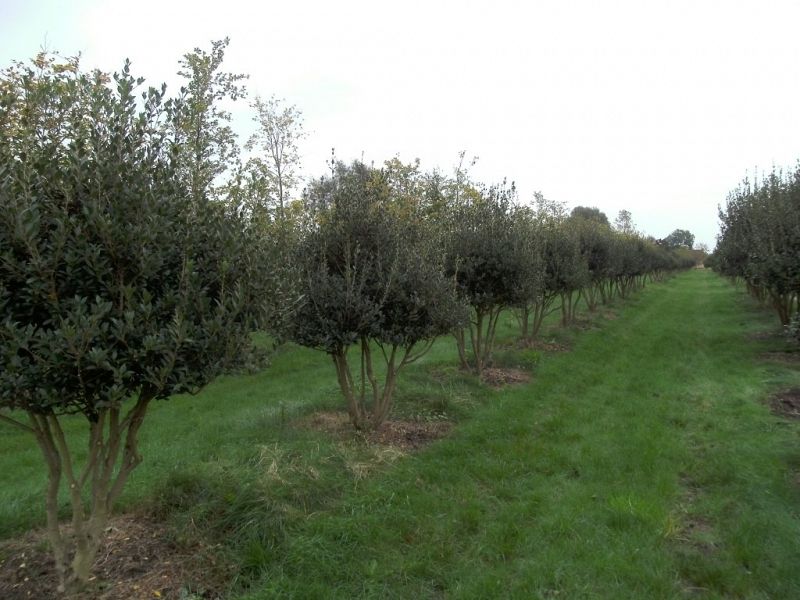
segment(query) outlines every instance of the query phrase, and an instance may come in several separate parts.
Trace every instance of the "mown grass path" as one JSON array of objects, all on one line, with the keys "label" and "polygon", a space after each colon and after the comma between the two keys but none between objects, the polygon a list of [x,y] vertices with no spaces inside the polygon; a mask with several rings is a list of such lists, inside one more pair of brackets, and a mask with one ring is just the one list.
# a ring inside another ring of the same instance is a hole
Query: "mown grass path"
[{"label": "mown grass path", "polygon": [[489,393],[491,402],[446,439],[362,484],[331,510],[313,514],[288,537],[269,564],[264,581],[247,598],[299,597],[450,598],[653,598],[707,597],[800,598],[800,501],[795,472],[800,465],[797,427],[771,415],[762,398],[778,385],[800,382],[798,371],[758,360],[766,342],[748,340],[748,334],[772,327],[771,316],[757,311],[742,293],[711,273],[693,272],[649,288],[624,307],[619,318],[580,335],[572,352],[546,357],[530,385]]},{"label": "mown grass path", "polygon": [[[547,333],[575,340],[570,352],[546,354],[534,369],[532,383],[496,391],[459,372],[453,341],[444,337],[424,359],[404,372],[399,383],[397,411],[402,416],[456,419],[451,436],[403,459],[374,447],[304,427],[300,422],[314,411],[342,408],[331,363],[323,354],[285,345],[265,372],[221,379],[195,397],[179,397],[153,406],[141,434],[144,462],[130,480],[119,509],[153,513],[165,519],[164,531],[191,549],[199,537],[230,566],[224,577],[236,576],[232,593],[249,600],[279,598],[800,598],[800,445],[798,424],[773,415],[764,401],[774,390],[800,385],[800,360],[764,360],[764,351],[786,347],[777,333],[776,319],[727,282],[708,272],[691,272],[648,288],[617,308],[617,319],[601,319],[588,331]],[[11,538],[42,524],[44,472],[36,446],[25,432],[0,427],[0,538]],[[85,423],[77,416],[65,425],[78,455],[85,455]],[[497,353],[502,364],[533,364],[533,353],[506,348]],[[512,318],[502,322],[501,342],[509,345],[517,334]]]}]

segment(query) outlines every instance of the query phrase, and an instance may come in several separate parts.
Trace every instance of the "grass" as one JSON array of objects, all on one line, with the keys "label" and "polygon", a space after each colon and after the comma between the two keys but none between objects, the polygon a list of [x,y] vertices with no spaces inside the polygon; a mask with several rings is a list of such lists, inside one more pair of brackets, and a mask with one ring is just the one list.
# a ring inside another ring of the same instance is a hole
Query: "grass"
[{"label": "grass", "polygon": [[[401,375],[396,414],[428,419],[451,418],[459,423],[451,435],[413,456],[403,456],[351,439],[340,439],[296,426],[296,419],[308,412],[340,406],[332,367],[322,354],[284,346],[264,373],[222,379],[195,398],[180,397],[156,406],[143,429],[142,450],[146,462],[136,471],[121,502],[125,510],[144,507],[168,520],[177,539],[223,542],[219,552],[237,573],[231,594],[244,598],[487,598],[561,598],[800,597],[800,520],[798,426],[772,415],[763,400],[773,390],[800,384],[797,367],[760,358],[768,350],[787,349],[779,338],[752,335],[776,329],[773,317],[713,273],[694,271],[647,289],[619,308],[619,319],[595,321],[586,331],[548,329],[547,337],[571,346],[571,352],[553,353],[500,348],[498,362],[534,370],[532,383],[494,391],[456,370],[453,342],[441,339],[426,358]],[[13,536],[42,522],[40,459],[32,441],[5,426],[0,437],[0,538]],[[507,318],[498,333],[501,343],[511,343],[515,323]],[[71,437],[80,438],[82,423],[70,421]]]}]

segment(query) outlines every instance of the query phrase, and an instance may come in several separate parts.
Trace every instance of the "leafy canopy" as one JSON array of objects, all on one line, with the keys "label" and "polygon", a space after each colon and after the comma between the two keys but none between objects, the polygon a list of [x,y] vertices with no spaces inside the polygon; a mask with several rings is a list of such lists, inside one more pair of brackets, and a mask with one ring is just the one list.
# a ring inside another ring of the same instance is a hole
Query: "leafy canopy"
[{"label": "leafy canopy", "polygon": [[0,396],[1,406],[43,413],[81,412],[92,420],[98,411],[144,389],[156,399],[202,387],[249,344],[251,307],[256,306],[253,286],[257,281],[252,241],[237,217],[218,204],[193,197],[191,185],[179,177],[182,165],[168,124],[185,112],[179,103],[165,98],[165,89],[147,88],[140,97],[128,64],[109,86],[103,73],[81,73],[76,60],[62,63],[42,54],[32,66],[16,65],[3,74],[0,119]]}]

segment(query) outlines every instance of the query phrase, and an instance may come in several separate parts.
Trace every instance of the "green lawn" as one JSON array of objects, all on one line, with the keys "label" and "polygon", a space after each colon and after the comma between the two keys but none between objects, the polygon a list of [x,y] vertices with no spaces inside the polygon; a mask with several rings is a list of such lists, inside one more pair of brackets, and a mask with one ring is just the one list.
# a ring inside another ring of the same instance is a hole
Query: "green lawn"
[{"label": "green lawn", "polygon": [[[143,429],[142,452],[145,458],[123,497],[123,509],[141,508],[164,516],[178,540],[224,542],[217,552],[238,572],[232,594],[248,599],[285,597],[308,598],[668,598],[695,597],[800,598],[800,506],[798,425],[772,415],[763,400],[773,390],[800,385],[798,366],[761,358],[766,350],[787,349],[783,340],[754,333],[778,330],[773,315],[755,306],[741,291],[709,272],[693,271],[649,288],[616,308],[618,319],[596,318],[590,328],[547,333],[573,346],[565,353],[500,350],[499,362],[533,368],[532,383],[495,392],[458,371],[452,340],[441,339],[427,357],[401,375],[397,414],[426,419],[450,418],[458,423],[450,436],[413,455],[403,456],[351,439],[343,440],[296,426],[299,415],[340,405],[332,366],[323,355],[293,347],[281,348],[266,372],[221,380],[195,398],[181,397],[154,407]],[[31,439],[0,425],[0,538],[13,536],[43,522],[41,461]],[[511,342],[515,326],[510,318],[502,324],[501,341]],[[83,425],[77,420],[69,424],[77,437]]]}]

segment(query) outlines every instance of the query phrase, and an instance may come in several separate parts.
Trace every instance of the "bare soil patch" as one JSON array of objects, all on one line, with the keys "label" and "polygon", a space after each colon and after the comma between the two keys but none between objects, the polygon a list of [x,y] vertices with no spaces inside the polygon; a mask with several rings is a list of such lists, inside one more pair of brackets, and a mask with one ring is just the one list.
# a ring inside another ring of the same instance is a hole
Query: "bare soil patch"
[{"label": "bare soil patch", "polygon": [[783,338],[783,332],[780,330],[763,330],[761,331],[753,332],[746,335],[746,339],[751,341],[777,340]]},{"label": "bare soil patch", "polygon": [[685,522],[678,539],[687,544],[692,548],[706,556],[713,554],[717,549],[716,545],[713,541],[713,528],[708,520],[700,516],[690,516]]},{"label": "bare soil patch", "polygon": [[800,367],[800,352],[796,351],[770,351],[762,354],[761,357],[764,361],[795,367]]},{"label": "bare soil patch", "polygon": [[554,340],[548,341],[540,340],[536,339],[525,344],[526,347],[545,352],[565,352],[570,350],[569,347]]},{"label": "bare soil patch", "polygon": [[681,524],[676,539],[683,544],[705,555],[709,555],[716,551],[717,546],[714,541],[714,531],[711,521],[704,516],[692,512],[691,508],[698,500],[703,493],[696,483],[688,476],[684,474],[680,478],[682,490],[682,498],[681,507],[683,515],[681,519]]},{"label": "bare soil patch", "polygon": [[413,452],[436,440],[446,436],[452,428],[452,422],[445,421],[386,420],[378,429],[368,432],[356,432],[351,424],[349,416],[346,412],[336,411],[319,411],[301,420],[301,424],[312,429],[325,432],[343,438],[358,436],[363,438],[368,443],[383,446],[389,446],[405,452]]},{"label": "bare soil patch", "polygon": [[685,505],[691,505],[696,502],[700,495],[700,490],[697,484],[688,476],[682,473],[680,477],[680,482],[682,489],[682,497]]},{"label": "bare soil patch", "polygon": [[530,374],[523,370],[510,368],[488,368],[483,370],[482,381],[491,386],[497,388],[511,384],[520,384],[529,382],[531,378]]},{"label": "bare soil patch", "polygon": [[800,388],[793,388],[774,395],[769,399],[769,404],[772,412],[778,416],[794,419],[800,419]]},{"label": "bare soil patch", "polygon": [[571,324],[574,328],[582,331],[586,331],[592,329],[596,329],[597,327],[594,321],[591,317],[582,315],[574,318]]},{"label": "bare soil patch", "polygon": [[[131,515],[122,515],[112,519],[94,567],[95,579],[90,590],[77,595],[68,596],[69,600],[129,600],[178,599],[184,597],[215,599],[221,597],[225,579],[224,566],[215,564],[209,548],[179,548],[170,540],[164,526],[146,517]],[[18,539],[0,542],[0,597],[4,600],[64,600],[68,597],[56,593],[58,579],[44,531],[33,531]]]}]

